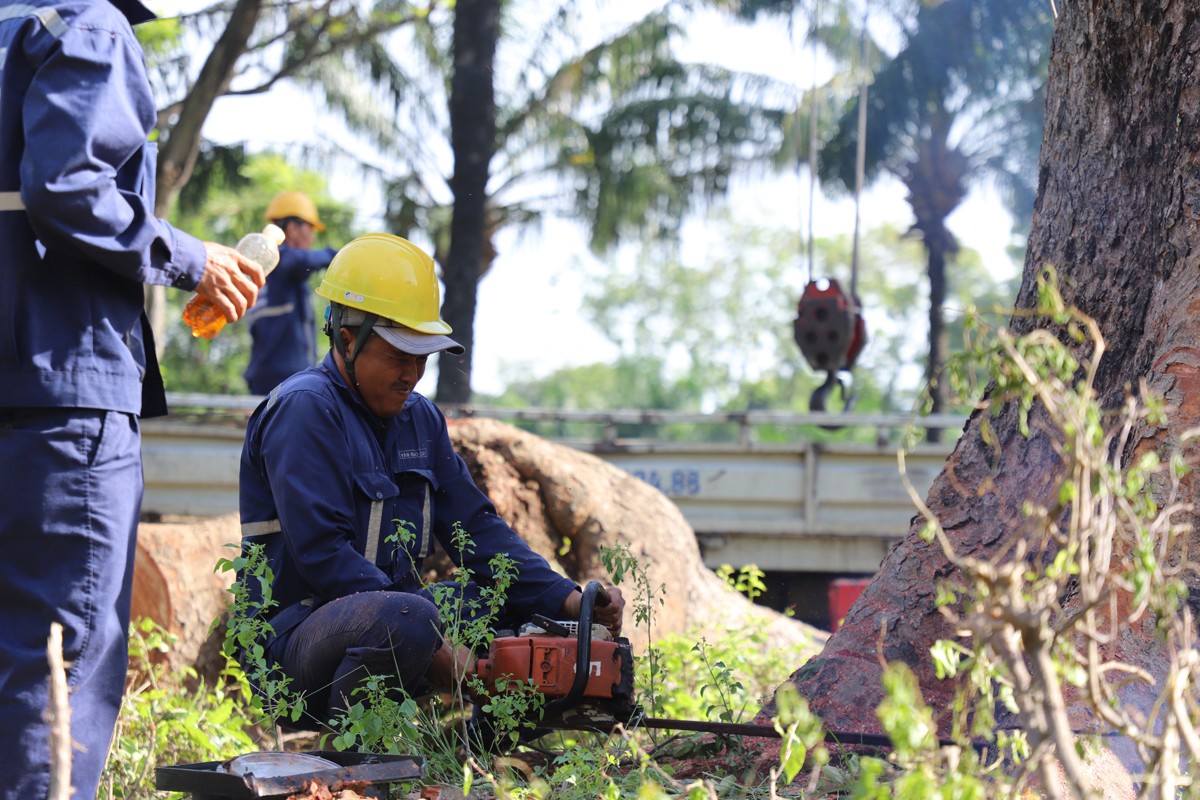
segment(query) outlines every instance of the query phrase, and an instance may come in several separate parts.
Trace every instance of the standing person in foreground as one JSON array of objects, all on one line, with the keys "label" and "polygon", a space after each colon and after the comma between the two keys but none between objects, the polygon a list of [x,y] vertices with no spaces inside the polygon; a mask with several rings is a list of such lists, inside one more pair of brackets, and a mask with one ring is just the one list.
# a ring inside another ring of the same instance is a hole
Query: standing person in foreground
[{"label": "standing person in foreground", "polygon": [[30,0],[0,4],[0,277],[0,463],[5,465],[0,483],[0,713],[1,799],[45,798],[50,780],[47,641],[52,622],[61,623],[70,699],[74,798],[94,798],[124,690],[134,549],[143,485],[138,417],[165,413],[165,396],[143,303],[145,282],[198,291],[234,321],[252,305],[263,282],[262,269],[228,247],[200,242],[153,216],[155,147],[146,140],[157,119],[142,55],[131,26],[154,16],[135,0]]},{"label": "standing person in foreground", "polygon": [[[517,576],[507,592],[502,626],[528,620],[533,613],[578,619],[582,596],[576,583],[557,574],[498,515],[489,499],[476,487],[462,458],[452,448],[444,417],[432,402],[414,391],[431,353],[463,351],[440,316],[438,284],[431,257],[406,240],[385,234],[368,234],[347,244],[336,256],[316,293],[331,301],[328,313],[331,349],[322,364],[285,379],[255,411],[248,424],[240,471],[240,497],[243,544],[261,543],[274,580],[268,620],[274,631],[264,644],[267,664],[278,663],[306,698],[308,713],[318,721],[328,721],[347,708],[352,692],[368,674],[392,676],[412,695],[428,684],[448,689],[472,663],[474,655],[443,641],[438,612],[418,572],[435,539],[458,564],[472,572],[468,594],[493,581],[492,558],[503,553],[516,564]],[[619,633],[624,602],[618,589],[610,588],[611,605],[596,610],[594,620]],[[470,537],[472,548],[462,553],[452,538],[456,524]]]},{"label": "standing person in foreground", "polygon": [[266,219],[280,227],[285,234],[278,265],[269,275],[260,301],[247,316],[252,339],[251,355],[244,377],[251,392],[264,395],[288,376],[314,365],[317,360],[316,326],[308,283],[309,274],[326,268],[337,252],[332,248],[311,249],[316,235],[325,230],[313,201],[302,192],[284,192],[274,197],[268,206]]}]

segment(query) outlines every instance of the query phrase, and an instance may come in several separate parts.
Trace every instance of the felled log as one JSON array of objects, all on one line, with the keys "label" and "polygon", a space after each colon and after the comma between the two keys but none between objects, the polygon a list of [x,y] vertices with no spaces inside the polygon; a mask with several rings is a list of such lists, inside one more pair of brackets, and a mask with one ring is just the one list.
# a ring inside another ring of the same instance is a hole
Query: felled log
[{"label": "felled log", "polygon": [[231,575],[214,570],[219,559],[234,557],[238,551],[225,545],[240,542],[240,524],[236,513],[194,522],[140,524],[132,594],[132,619],[148,617],[178,638],[166,657],[171,667],[194,666],[205,678],[212,679],[224,665],[220,635],[209,635],[214,620],[224,620]]}]

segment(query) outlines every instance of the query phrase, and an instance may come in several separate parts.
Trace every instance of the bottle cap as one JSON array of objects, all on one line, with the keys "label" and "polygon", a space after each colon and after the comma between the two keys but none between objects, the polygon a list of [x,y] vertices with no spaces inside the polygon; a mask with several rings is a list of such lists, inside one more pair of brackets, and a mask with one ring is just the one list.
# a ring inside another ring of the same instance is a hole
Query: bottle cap
[{"label": "bottle cap", "polygon": [[269,224],[264,227],[262,234],[277,247],[283,243],[285,239],[285,233],[280,227],[274,224]]}]

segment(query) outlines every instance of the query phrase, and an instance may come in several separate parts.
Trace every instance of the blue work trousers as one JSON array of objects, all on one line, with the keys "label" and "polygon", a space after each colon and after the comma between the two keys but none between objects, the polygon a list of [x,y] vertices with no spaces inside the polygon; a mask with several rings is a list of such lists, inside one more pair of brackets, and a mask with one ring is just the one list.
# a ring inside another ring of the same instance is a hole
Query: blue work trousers
[{"label": "blue work trousers", "polygon": [[367,676],[390,676],[390,681],[414,696],[424,689],[424,676],[442,642],[437,607],[427,598],[417,594],[389,591],[370,591],[344,596],[322,605],[268,651],[268,659],[277,660],[284,673],[292,678],[291,690],[305,694],[307,724],[328,722],[342,713],[357,699],[353,694]]},{"label": "blue work trousers", "polygon": [[[305,620],[275,642],[267,653],[268,662],[277,663],[292,680],[291,690],[305,693],[307,721],[301,727],[332,721],[358,699],[353,693],[367,676],[387,676],[412,697],[432,690],[424,677],[442,642],[443,628],[434,598],[439,593],[441,603],[453,609],[464,622],[486,613],[478,584],[449,582],[417,591],[368,591],[345,596],[317,607]],[[497,629],[517,627],[506,609],[499,609],[491,625]]]},{"label": "blue work trousers", "polygon": [[127,642],[136,533],[143,487],[138,420],[134,415],[100,410],[51,408],[23,409],[0,408],[0,663],[0,759],[4,766],[0,797],[7,800],[46,798],[50,774],[49,731],[44,715],[48,701],[47,643],[51,622],[61,622],[71,712],[71,736],[78,745],[72,754],[71,783],[75,800],[90,800],[95,796],[121,702],[127,670]]}]

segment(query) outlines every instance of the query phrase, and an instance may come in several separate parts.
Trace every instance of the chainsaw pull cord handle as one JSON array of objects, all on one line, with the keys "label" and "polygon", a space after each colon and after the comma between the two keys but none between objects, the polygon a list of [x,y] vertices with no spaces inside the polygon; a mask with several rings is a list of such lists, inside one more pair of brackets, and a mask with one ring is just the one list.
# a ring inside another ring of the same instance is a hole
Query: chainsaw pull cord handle
[{"label": "chainsaw pull cord handle", "polygon": [[571,688],[565,696],[547,704],[545,711],[558,713],[577,704],[582,697],[585,690],[589,675],[592,616],[594,607],[598,602],[602,607],[608,605],[611,601],[603,586],[597,581],[589,581],[583,589],[577,631],[577,645],[575,677]]}]

